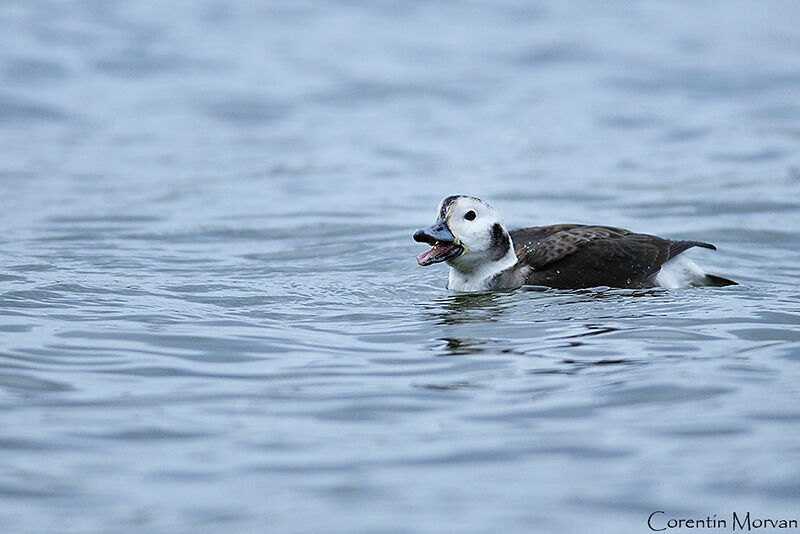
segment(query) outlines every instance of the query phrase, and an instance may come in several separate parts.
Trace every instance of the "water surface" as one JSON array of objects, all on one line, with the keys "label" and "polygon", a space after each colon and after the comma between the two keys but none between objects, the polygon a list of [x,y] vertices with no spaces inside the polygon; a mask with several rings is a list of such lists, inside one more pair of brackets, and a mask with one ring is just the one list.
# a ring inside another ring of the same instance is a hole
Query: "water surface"
[{"label": "water surface", "polygon": [[[792,2],[726,4],[553,2],[153,2],[25,0],[0,5],[0,520],[5,532],[646,532],[648,514],[663,509],[672,517],[729,517],[733,511],[774,518],[796,517],[800,496],[800,271],[800,70],[800,8]],[[433,221],[439,199],[458,192],[492,201],[511,227],[562,222],[603,223],[671,237],[714,242],[720,250],[688,253],[710,271],[740,281],[736,287],[670,290],[525,291],[469,296],[447,294],[445,268],[418,268],[412,231]]]}]

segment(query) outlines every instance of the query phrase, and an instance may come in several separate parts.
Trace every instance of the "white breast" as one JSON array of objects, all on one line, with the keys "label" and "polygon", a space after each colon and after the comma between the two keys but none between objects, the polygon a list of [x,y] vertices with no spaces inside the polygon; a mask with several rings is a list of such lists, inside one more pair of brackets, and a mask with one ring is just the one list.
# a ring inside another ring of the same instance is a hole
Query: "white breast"
[{"label": "white breast", "polygon": [[511,245],[508,251],[504,257],[497,261],[493,261],[481,263],[468,270],[461,270],[457,269],[451,265],[447,288],[452,291],[467,292],[483,291],[493,289],[488,286],[495,276],[509,268],[517,264],[517,258]]}]

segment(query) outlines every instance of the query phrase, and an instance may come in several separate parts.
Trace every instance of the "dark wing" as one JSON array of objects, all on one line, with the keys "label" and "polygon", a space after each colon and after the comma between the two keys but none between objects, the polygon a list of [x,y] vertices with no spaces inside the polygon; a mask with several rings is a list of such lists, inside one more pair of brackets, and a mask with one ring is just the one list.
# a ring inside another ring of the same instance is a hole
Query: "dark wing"
[{"label": "dark wing", "polygon": [[695,246],[714,248],[710,244],[693,241],[673,241],[645,234],[636,234],[624,229],[600,226],[570,225],[554,225],[554,226],[526,228],[510,232],[520,262],[533,268],[525,283],[560,288],[579,288],[603,286],[635,288],[652,286],[654,276],[665,262],[689,248]]},{"label": "dark wing", "polygon": [[558,260],[575,252],[580,248],[593,241],[600,239],[618,238],[632,234],[627,230],[611,227],[579,225],[575,224],[561,224],[549,226],[525,228],[511,231],[510,235],[515,248],[515,252],[522,263],[538,268]]}]

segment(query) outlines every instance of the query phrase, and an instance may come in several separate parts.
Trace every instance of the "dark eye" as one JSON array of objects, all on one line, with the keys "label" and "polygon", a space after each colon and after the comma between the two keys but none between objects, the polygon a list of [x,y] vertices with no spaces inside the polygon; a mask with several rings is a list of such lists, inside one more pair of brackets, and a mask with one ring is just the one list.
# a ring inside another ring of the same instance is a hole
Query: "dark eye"
[{"label": "dark eye", "polygon": [[465,220],[471,221],[475,219],[476,218],[476,214],[475,211],[471,210],[464,215]]}]

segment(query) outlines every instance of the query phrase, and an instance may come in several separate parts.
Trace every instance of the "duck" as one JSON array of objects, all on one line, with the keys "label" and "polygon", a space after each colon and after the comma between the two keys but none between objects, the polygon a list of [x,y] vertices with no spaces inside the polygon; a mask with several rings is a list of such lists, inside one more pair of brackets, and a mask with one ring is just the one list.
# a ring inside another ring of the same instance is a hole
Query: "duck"
[{"label": "duck", "polygon": [[732,280],[704,272],[694,261],[681,254],[694,247],[716,250],[714,244],[692,240],[673,240],[610,226],[575,224],[559,224],[507,230],[498,212],[488,203],[478,198],[465,195],[451,195],[439,203],[437,220],[431,226],[416,230],[412,239],[432,247],[415,258],[421,267],[446,262],[450,268],[447,289],[457,292],[480,292],[517,289],[523,286],[541,286],[557,289],[581,289],[603,287],[636,289],[657,287],[674,288],[692,286],[727,286],[737,284]]}]

